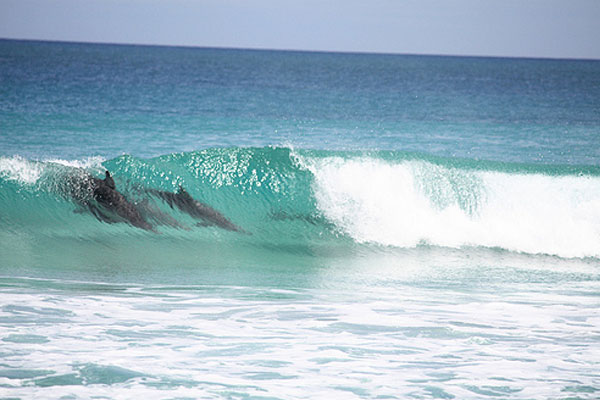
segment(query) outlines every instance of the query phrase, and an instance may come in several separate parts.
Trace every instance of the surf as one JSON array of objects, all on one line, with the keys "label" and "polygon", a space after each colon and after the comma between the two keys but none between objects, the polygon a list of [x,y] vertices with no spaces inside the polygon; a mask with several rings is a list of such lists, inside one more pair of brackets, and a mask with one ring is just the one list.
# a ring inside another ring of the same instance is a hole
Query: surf
[{"label": "surf", "polygon": [[[328,253],[322,250],[347,248],[406,249],[433,247],[460,249],[500,249],[508,252],[549,255],[570,258],[600,257],[600,169],[590,166],[549,166],[435,157],[428,155],[395,151],[364,152],[304,150],[281,147],[258,148],[214,148],[185,153],[174,153],[148,159],[125,155],[109,160],[94,158],[79,160],[30,160],[19,157],[0,157],[0,206],[3,211],[0,222],[4,238],[2,248],[5,259],[24,262],[23,240],[35,243],[57,243],[64,240],[83,250],[103,245],[108,238],[120,238],[140,253],[147,246],[164,247],[164,251],[172,255],[174,243],[182,241],[206,248],[217,247],[227,252],[222,258],[234,257],[239,248],[273,249],[280,252],[299,252],[306,255]],[[112,173],[121,194],[136,206],[156,231],[145,231],[126,222],[106,223],[81,209],[66,193],[65,184],[70,176],[85,173],[100,178],[106,169]],[[194,200],[211,208],[236,227],[251,235],[241,235],[233,229],[200,224],[188,213],[163,199],[176,196],[183,187]],[[52,251],[52,246],[28,251],[43,261],[45,251]]]}]

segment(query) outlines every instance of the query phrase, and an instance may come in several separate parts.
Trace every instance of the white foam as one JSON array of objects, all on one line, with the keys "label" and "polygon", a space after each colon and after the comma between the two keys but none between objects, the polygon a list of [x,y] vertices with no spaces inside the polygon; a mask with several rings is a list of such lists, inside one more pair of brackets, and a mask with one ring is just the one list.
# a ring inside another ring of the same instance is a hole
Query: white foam
[{"label": "white foam", "polygon": [[89,157],[78,160],[51,159],[46,160],[46,162],[57,164],[61,165],[76,168],[89,169],[93,169],[102,168],[102,163],[106,160],[102,157],[98,156]]},{"label": "white foam", "polygon": [[500,172],[469,171],[435,165],[422,161],[406,161],[394,163],[371,158],[344,159],[333,157],[322,159],[306,159],[296,156],[299,163],[314,174],[314,193],[319,210],[342,230],[358,242],[405,247],[413,247],[423,243],[451,247],[473,246],[498,247],[519,252],[548,254],[569,257],[600,256],[600,178],[588,176],[550,176],[539,174],[516,174]]},{"label": "white foam", "polygon": [[43,169],[39,162],[30,161],[18,156],[12,157],[0,157],[0,176],[5,179],[13,181],[17,181],[22,184],[35,184],[41,176]]},{"label": "white foam", "polygon": [[40,161],[28,160],[19,156],[11,157],[0,157],[0,177],[7,180],[16,181],[23,185],[34,185],[39,182],[40,178],[49,171],[55,171],[57,166],[82,169],[102,169],[102,163],[106,160],[100,156],[84,158],[79,160],[51,159]]},{"label": "white foam", "polygon": [[[588,287],[579,282],[570,288],[550,289],[543,283],[533,283],[523,290],[520,286],[502,285],[483,292],[423,287],[391,280],[388,285],[367,288],[358,282],[353,291],[307,289],[294,292],[301,297],[281,297],[277,289],[220,287],[164,289],[141,288],[125,291],[103,290],[101,286],[88,291],[11,285],[2,288],[2,329],[3,372],[15,369],[4,381],[3,396],[40,399],[104,397],[118,399],[134,398],[157,399],[181,397],[208,398],[254,397],[295,399],[318,398],[431,398],[427,390],[433,387],[461,400],[487,398],[471,388],[493,393],[488,397],[541,399],[558,398],[575,382],[582,386],[597,386],[595,342],[589,336],[598,325],[596,292],[597,282]],[[36,377],[19,376],[19,370],[34,370]],[[65,385],[57,376],[76,380],[73,385]],[[130,377],[114,373],[124,369],[131,372]]]}]

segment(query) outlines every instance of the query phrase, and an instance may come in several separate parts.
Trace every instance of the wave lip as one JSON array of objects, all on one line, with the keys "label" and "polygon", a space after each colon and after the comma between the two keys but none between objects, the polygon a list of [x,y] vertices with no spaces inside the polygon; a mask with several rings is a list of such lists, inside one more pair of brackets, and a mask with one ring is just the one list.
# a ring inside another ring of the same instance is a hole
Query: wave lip
[{"label": "wave lip", "polygon": [[340,157],[327,157],[320,159],[300,157],[300,163],[314,174],[314,193],[319,210],[343,231],[359,243],[370,243],[387,246],[410,247],[429,245],[448,247],[478,247],[501,248],[517,252],[555,255],[563,257],[600,257],[600,178],[596,176],[553,175],[459,168],[449,165],[440,165],[422,160],[404,160],[392,161],[369,157],[346,158]]}]

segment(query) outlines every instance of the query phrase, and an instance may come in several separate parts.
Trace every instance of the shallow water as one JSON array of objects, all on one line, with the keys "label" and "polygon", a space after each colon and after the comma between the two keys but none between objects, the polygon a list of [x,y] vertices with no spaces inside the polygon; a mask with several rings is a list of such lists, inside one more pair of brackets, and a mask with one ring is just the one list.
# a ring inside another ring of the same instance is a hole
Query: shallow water
[{"label": "shallow water", "polygon": [[330,265],[283,274],[277,283],[255,278],[240,286],[225,282],[239,280],[236,270],[219,270],[221,284],[132,284],[10,278],[2,278],[3,303],[0,318],[3,334],[2,382],[8,395],[26,398],[59,398],[63,396],[110,398],[146,397],[151,398],[487,398],[595,398],[598,384],[598,268],[594,262],[549,258],[542,261],[508,254],[494,266],[464,267],[459,253],[450,258],[442,252],[403,254],[392,260],[374,255],[362,261],[332,260]]}]

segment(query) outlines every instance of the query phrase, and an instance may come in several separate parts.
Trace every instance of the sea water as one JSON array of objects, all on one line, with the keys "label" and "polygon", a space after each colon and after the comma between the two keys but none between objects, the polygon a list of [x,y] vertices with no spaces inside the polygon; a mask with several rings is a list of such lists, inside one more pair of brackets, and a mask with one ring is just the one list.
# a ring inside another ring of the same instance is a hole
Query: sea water
[{"label": "sea water", "polygon": [[[600,61],[583,61],[317,53],[0,41],[0,398],[73,399],[172,399],[195,398],[234,399],[407,399],[596,399],[600,392]],[[146,231],[119,220],[99,219],[73,196],[72,177],[87,174],[100,177],[109,169],[119,190],[154,228]],[[151,192],[177,193],[180,187],[242,229],[239,233],[203,223]]]}]

